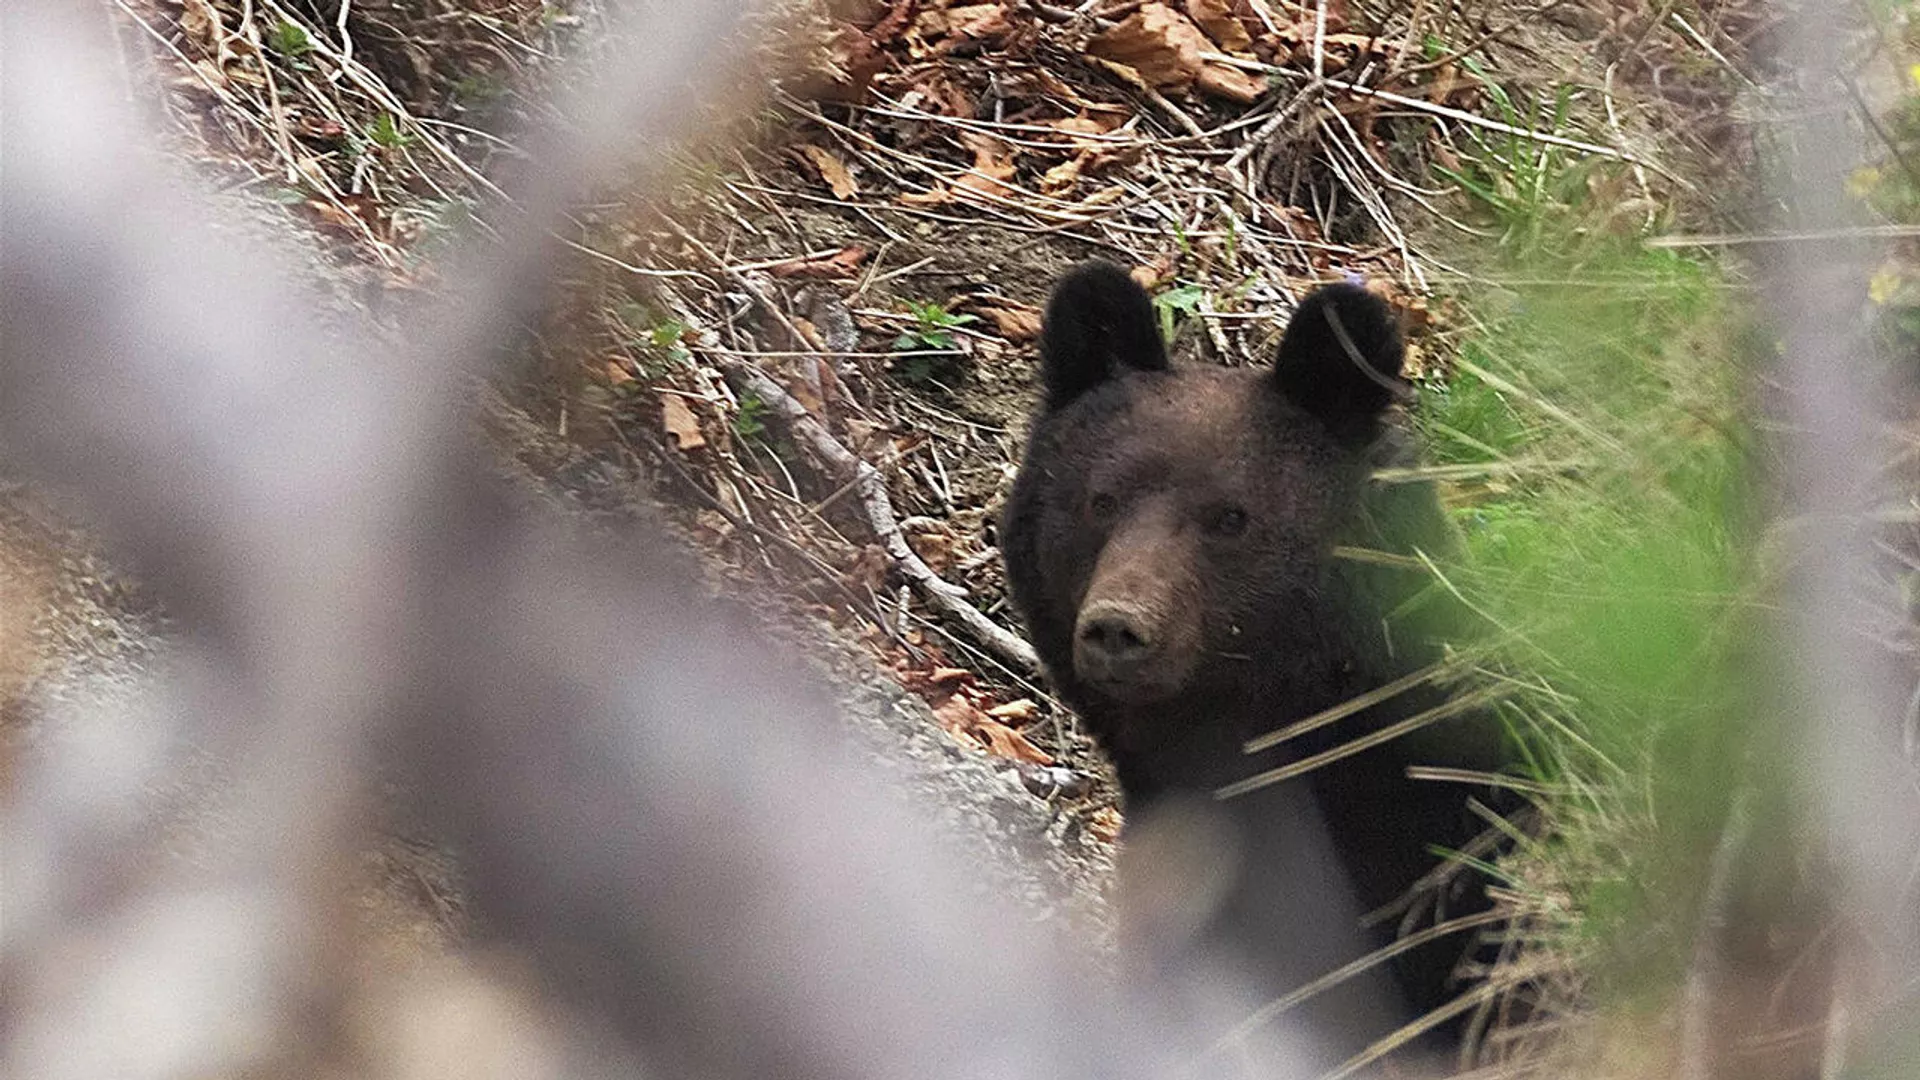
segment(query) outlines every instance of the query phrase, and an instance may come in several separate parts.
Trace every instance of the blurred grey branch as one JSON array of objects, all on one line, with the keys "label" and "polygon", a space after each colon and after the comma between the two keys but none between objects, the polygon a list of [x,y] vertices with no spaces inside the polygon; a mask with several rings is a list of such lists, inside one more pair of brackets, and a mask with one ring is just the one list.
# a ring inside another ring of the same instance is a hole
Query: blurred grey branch
[{"label": "blurred grey branch", "polygon": [[[1872,541],[1866,514],[1883,479],[1874,431],[1883,406],[1875,387],[1865,285],[1877,253],[1850,227],[1845,193],[1849,173],[1861,163],[1863,130],[1845,89],[1846,57],[1860,30],[1836,5],[1778,0],[1773,8],[1787,22],[1775,36],[1784,51],[1774,59],[1789,81],[1777,92],[1792,105],[1773,129],[1773,199],[1785,214],[1776,226],[1791,233],[1833,236],[1827,243],[1765,246],[1757,250],[1783,352],[1779,375],[1780,402],[1787,424],[1780,481],[1786,511],[1803,527],[1787,585],[1785,638],[1794,663],[1790,698],[1780,708],[1798,714],[1793,743],[1805,768],[1801,781],[1821,824],[1826,858],[1838,872],[1837,911],[1860,939],[1839,946],[1839,975],[1831,1006],[1829,1032],[1828,1061],[1844,1060],[1854,1039],[1847,1026],[1865,1029],[1911,1017],[1915,979],[1920,976],[1920,899],[1913,890],[1920,851],[1920,772],[1900,753],[1897,723],[1905,693],[1888,679],[1860,625],[1857,596],[1871,575]],[[1746,844],[1756,857],[1781,858],[1760,849],[1791,841],[1776,831],[1772,844]]]},{"label": "blurred grey branch", "polygon": [[[111,70],[89,7],[52,0],[13,0],[0,17],[0,358],[0,449],[11,467],[64,494],[107,534],[169,604],[191,649],[170,692],[77,749],[50,748],[7,807],[0,1055],[8,1075],[53,1078],[208,1076],[323,1057],[347,992],[346,961],[327,939],[330,867],[353,851],[367,819],[364,778],[376,762],[402,764],[438,831],[463,853],[486,939],[525,952],[555,997],[609,1022],[630,1051],[668,1075],[727,1077],[1141,1077],[1164,1074],[1176,1040],[1138,1001],[1124,1007],[1017,918],[968,897],[963,874],[845,758],[828,706],[751,636],[700,601],[688,559],[645,531],[612,552],[542,524],[486,476],[450,382],[485,365],[542,293],[550,225],[641,136],[667,137],[690,116],[689,87],[722,75],[730,5],[644,5],[622,32],[635,53],[568,102],[573,126],[536,134],[500,243],[473,247],[451,261],[452,301],[435,325],[410,327],[398,352],[348,328],[322,327],[261,253],[218,233],[210,205],[156,163],[100,73]],[[188,868],[155,856],[153,826],[133,811],[139,790],[187,743],[235,763],[242,828],[211,865]]]}]

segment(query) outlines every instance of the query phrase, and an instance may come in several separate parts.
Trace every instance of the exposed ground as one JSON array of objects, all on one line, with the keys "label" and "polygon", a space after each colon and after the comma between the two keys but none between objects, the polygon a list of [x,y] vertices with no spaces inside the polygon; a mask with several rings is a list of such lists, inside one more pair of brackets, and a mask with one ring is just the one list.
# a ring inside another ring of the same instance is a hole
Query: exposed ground
[{"label": "exposed ground", "polygon": [[[1417,368],[1439,386],[1481,321],[1490,271],[1471,256],[1517,226],[1501,200],[1550,216],[1576,200],[1608,208],[1581,227],[1603,232],[1709,231],[1745,210],[1715,177],[1746,163],[1745,133],[1724,118],[1767,26],[1736,2],[1690,5],[1679,30],[1670,4],[1496,0],[1475,4],[1221,2],[1063,5],[899,0],[895,4],[800,6],[764,23],[764,64],[782,77],[757,114],[717,113],[710,137],[675,156],[665,185],[605,195],[579,212],[548,318],[526,332],[517,377],[471,391],[507,472],[583,520],[612,528],[652,500],[709,556],[714,579],[822,656],[880,773],[906,780],[986,870],[981,886],[1026,897],[1035,915],[1101,931],[1107,857],[1119,821],[1102,764],[1026,663],[1003,595],[993,528],[1032,399],[1033,338],[1049,281],[1092,254],[1123,262],[1154,289],[1177,350],[1194,362],[1260,363],[1300,292],[1318,280],[1357,273],[1407,306]],[[594,42],[595,7],[516,0],[352,4],[341,36],[338,0],[121,0],[117,19],[131,88],[166,87],[151,99],[178,155],[237,190],[264,227],[295,232],[326,292],[361,318],[432,301],[439,244],[506,212],[485,177],[514,157],[515,132],[552,119],[539,101],[564,53]],[[23,491],[0,500],[0,668],[11,739],[57,712],[62,696],[133,685],[165,625],[84,540]],[[462,934],[457,865],[396,820],[354,887],[376,936],[410,957],[433,953]],[[1514,979],[1488,1004],[1488,1062],[1537,1063],[1550,1057],[1555,1024],[1499,1032],[1508,998],[1569,1008],[1580,978]],[[1502,480],[1469,470],[1451,482],[1450,498],[1469,506]],[[1529,192],[1515,161],[1572,161]]]}]

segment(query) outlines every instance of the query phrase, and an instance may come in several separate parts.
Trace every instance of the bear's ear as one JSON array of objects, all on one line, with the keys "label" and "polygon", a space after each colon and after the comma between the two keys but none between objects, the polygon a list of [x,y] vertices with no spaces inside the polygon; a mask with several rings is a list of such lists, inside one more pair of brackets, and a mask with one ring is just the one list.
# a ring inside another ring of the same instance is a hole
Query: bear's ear
[{"label": "bear's ear", "polygon": [[1400,376],[1406,350],[1397,320],[1385,301],[1357,284],[1341,283],[1325,286],[1308,295],[1298,306],[1280,345],[1272,377],[1281,392],[1301,408],[1322,420],[1336,437],[1346,443],[1365,443],[1375,437],[1381,415],[1390,404],[1411,398],[1411,386]]},{"label": "bear's ear", "polygon": [[1169,366],[1165,345],[1158,331],[1150,297],[1124,270],[1110,263],[1095,261],[1077,266],[1056,283],[1046,310],[1040,344],[1047,409],[1059,409],[1101,383],[1127,370],[1164,370]]}]

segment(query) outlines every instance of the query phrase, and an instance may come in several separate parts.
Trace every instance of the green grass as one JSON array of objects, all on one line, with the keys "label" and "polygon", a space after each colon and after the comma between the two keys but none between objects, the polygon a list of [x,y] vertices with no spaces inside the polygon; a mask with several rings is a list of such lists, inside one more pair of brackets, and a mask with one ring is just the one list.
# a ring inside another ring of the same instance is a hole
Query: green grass
[{"label": "green grass", "polygon": [[[1598,999],[1639,1007],[1675,991],[1691,951],[1707,864],[1744,762],[1765,751],[1762,687],[1748,664],[1764,632],[1753,455],[1742,401],[1758,349],[1737,286],[1717,264],[1621,238],[1609,192],[1623,180],[1595,163],[1515,136],[1471,140],[1458,168],[1441,170],[1460,190],[1461,211],[1499,239],[1454,257],[1477,272],[1456,294],[1469,318],[1445,373],[1423,385],[1417,416],[1433,463],[1449,470],[1444,494],[1463,534],[1462,553],[1436,567],[1494,644],[1480,675],[1512,690],[1500,706],[1522,749],[1525,772],[1545,785],[1550,837],[1523,855],[1518,886],[1558,912],[1537,928],[1555,938],[1549,950],[1581,970]],[[1498,91],[1489,96],[1500,119],[1524,128],[1563,131],[1574,108],[1569,93],[1529,105]],[[1499,285],[1500,280],[1565,284]]]}]

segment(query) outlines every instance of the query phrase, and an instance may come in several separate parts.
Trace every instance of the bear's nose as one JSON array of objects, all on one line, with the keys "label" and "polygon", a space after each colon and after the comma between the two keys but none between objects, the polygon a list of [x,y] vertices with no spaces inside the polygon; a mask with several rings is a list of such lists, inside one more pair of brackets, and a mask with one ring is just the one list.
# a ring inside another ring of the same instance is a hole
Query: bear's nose
[{"label": "bear's nose", "polygon": [[1084,611],[1077,622],[1075,664],[1083,678],[1098,682],[1127,682],[1136,678],[1155,651],[1155,636],[1142,613],[1129,607],[1113,604],[1099,604]]}]

